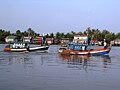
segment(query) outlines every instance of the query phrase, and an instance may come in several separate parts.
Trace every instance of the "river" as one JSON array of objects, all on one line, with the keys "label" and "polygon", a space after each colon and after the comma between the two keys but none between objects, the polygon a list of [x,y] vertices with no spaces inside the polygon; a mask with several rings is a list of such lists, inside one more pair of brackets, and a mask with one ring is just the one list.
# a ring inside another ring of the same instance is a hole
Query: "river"
[{"label": "river", "polygon": [[109,55],[103,56],[79,56],[73,55],[71,56],[61,55],[58,53],[59,45],[51,45],[48,51],[48,53],[28,52],[13,53],[11,52],[2,52],[4,45],[0,43],[0,90],[120,90],[120,47],[112,47],[111,51],[110,51]]}]

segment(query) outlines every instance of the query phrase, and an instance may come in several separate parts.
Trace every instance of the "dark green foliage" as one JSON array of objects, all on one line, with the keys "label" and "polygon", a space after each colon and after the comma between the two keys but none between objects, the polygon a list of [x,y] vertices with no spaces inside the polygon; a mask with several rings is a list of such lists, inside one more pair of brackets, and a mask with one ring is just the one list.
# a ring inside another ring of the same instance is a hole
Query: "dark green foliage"
[{"label": "dark green foliage", "polygon": [[116,36],[117,39],[120,39],[120,33],[117,33]]},{"label": "dark green foliage", "polygon": [[[108,31],[110,30],[105,30],[101,31],[98,29],[91,29],[89,26],[86,30],[81,32],[82,31],[76,32],[72,31],[68,33],[63,33],[57,32],[56,34],[52,33],[45,35],[44,38],[53,38],[58,42],[60,42],[60,39],[63,38],[69,38],[72,42],[72,40],[74,37],[74,35],[79,34],[80,35],[84,35],[82,34],[87,35],[88,35],[89,38],[93,38],[99,40],[99,41],[103,41],[105,38],[108,43],[112,40],[116,39],[120,39],[120,32],[116,34],[111,32]],[[34,37],[35,36],[39,36],[41,35],[37,33],[30,28],[29,27],[26,31],[22,32],[19,30],[16,31],[16,33],[12,33],[9,31],[7,31],[0,29],[0,43],[4,43],[5,41],[6,36],[8,36],[12,35],[17,36],[19,42],[23,36],[29,36]]]},{"label": "dark green foliage", "polygon": [[0,43],[4,43],[5,41],[6,36],[7,36],[11,35],[10,31],[7,31],[0,29]]}]

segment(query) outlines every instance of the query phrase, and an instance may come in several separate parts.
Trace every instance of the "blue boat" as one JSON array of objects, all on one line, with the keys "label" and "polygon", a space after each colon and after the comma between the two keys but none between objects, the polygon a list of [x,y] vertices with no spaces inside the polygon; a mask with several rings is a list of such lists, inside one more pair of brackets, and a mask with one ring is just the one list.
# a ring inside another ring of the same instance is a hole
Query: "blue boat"
[{"label": "blue boat", "polygon": [[71,44],[69,44],[69,46],[65,48],[60,48],[59,51],[60,54],[65,54],[78,55],[104,55],[109,54],[109,53],[111,49],[111,47],[104,48],[100,48],[90,49],[90,47],[89,46],[85,44],[73,43]]},{"label": "blue boat", "polygon": [[87,43],[82,43],[76,42],[78,43],[74,42],[68,43],[67,47],[63,47],[59,49],[59,53],[62,54],[76,55],[104,55],[109,54],[109,53],[111,49],[111,47],[110,46],[106,48],[102,47],[104,48],[99,48],[91,49],[89,45],[88,44],[88,38],[86,37],[84,37],[86,39],[83,39],[83,36],[82,38],[81,36],[82,39],[80,39],[78,40],[81,42],[85,42]]}]

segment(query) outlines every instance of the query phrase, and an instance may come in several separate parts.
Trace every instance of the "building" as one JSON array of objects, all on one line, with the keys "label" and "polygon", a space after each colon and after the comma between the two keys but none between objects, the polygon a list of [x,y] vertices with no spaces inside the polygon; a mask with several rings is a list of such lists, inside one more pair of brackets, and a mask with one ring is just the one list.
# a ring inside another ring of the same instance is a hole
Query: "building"
[{"label": "building", "polygon": [[84,44],[88,43],[88,37],[85,35],[75,35],[73,41],[75,43],[79,43]]},{"label": "building", "polygon": [[8,43],[13,43],[18,41],[17,38],[17,36],[8,36],[5,38],[5,42]]},{"label": "building", "polygon": [[50,44],[49,45],[54,43],[54,39],[52,38],[46,38],[45,40],[46,44]]},{"label": "building", "polygon": [[43,37],[42,36],[38,36],[33,38],[33,43],[36,44],[41,44],[41,46],[44,42]]},{"label": "building", "polygon": [[120,46],[120,39],[116,39],[110,42],[112,44],[110,45],[116,46]]},{"label": "building", "polygon": [[67,46],[67,45],[70,41],[70,39],[68,38],[61,38],[60,43],[62,47],[63,45],[63,47]]},{"label": "building", "polygon": [[32,42],[32,37],[24,37],[26,36],[22,37],[22,41],[25,42],[30,42],[28,43]]},{"label": "building", "polygon": [[[94,45],[98,45],[98,39],[94,39],[94,37],[91,41],[91,44]],[[99,43],[100,43],[100,42],[99,41]]]},{"label": "building", "polygon": [[68,38],[61,38],[60,42],[61,40],[61,44],[70,42],[70,39]]}]

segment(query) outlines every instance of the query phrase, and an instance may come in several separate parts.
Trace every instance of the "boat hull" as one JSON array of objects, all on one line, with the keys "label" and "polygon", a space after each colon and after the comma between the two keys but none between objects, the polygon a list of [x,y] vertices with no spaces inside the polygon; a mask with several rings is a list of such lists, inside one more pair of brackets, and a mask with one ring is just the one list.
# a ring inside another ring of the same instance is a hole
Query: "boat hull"
[{"label": "boat hull", "polygon": [[50,46],[38,46],[36,47],[30,47],[28,51],[31,51],[29,52],[34,51],[47,51],[49,47]]},{"label": "boat hull", "polygon": [[10,50],[13,52],[23,52],[27,51],[27,48],[11,48]]},{"label": "boat hull", "polygon": [[92,55],[108,55],[111,49],[112,48],[109,48],[105,49],[98,50],[94,49],[96,50],[91,50],[90,53]]},{"label": "boat hull", "polygon": [[29,52],[36,51],[43,52],[47,52],[47,51],[49,47],[50,46],[36,46],[34,47],[22,48],[7,48],[9,47],[5,48],[4,47],[4,51],[13,52],[24,52],[28,51]]},{"label": "boat hull", "polygon": [[4,48],[4,51],[11,51],[11,48]]},{"label": "boat hull", "polygon": [[111,49],[112,48],[106,48],[108,49],[102,48],[96,48],[98,49],[85,50],[84,51],[80,50],[67,50],[63,49],[62,51],[60,48],[59,52],[60,54],[64,54],[75,55],[105,55],[109,54],[109,53]]},{"label": "boat hull", "polygon": [[61,54],[74,55],[89,55],[89,51],[88,50],[84,51],[71,50],[59,50],[60,55]]}]

